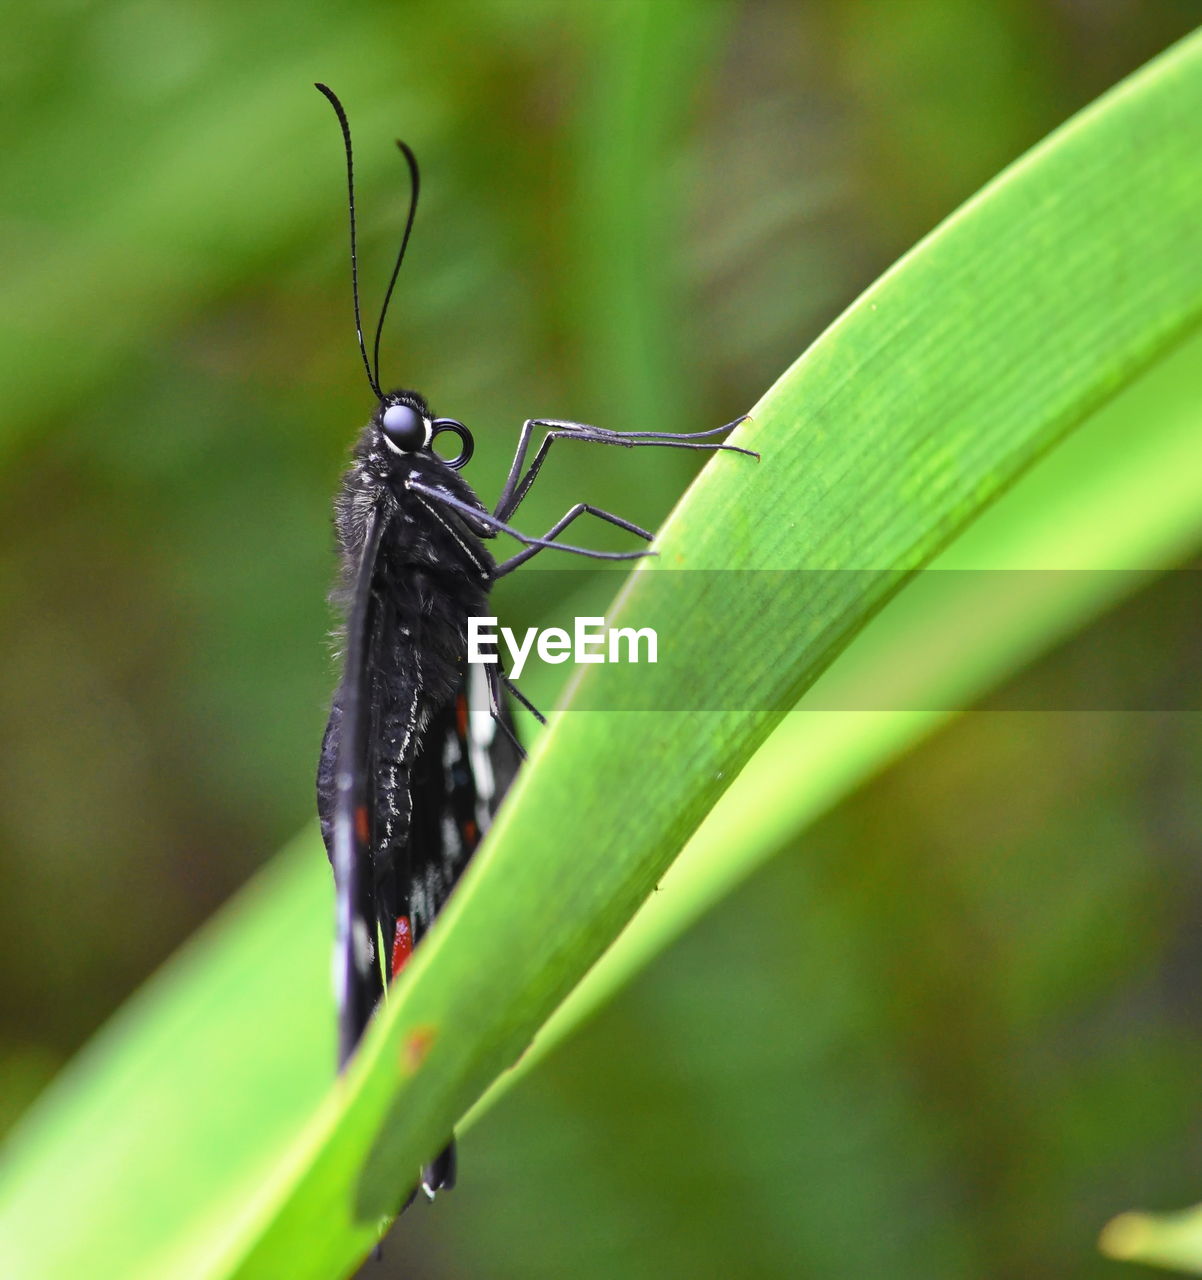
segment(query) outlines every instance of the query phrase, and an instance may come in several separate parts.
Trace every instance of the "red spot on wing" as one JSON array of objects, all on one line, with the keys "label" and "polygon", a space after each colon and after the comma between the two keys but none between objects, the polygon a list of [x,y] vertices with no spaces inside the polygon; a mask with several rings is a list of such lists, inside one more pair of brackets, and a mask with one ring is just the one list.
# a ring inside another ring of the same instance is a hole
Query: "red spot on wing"
[{"label": "red spot on wing", "polygon": [[367,806],[361,805],[356,807],[354,818],[356,838],[363,845],[368,845],[370,841],[370,827]]},{"label": "red spot on wing", "polygon": [[458,733],[461,739],[466,739],[467,735],[468,713],[468,706],[466,697],[460,694],[456,701],[456,721]]},{"label": "red spot on wing", "polygon": [[464,825],[464,834],[468,844],[474,846],[478,839],[479,835],[477,824],[471,820],[467,820]]},{"label": "red spot on wing", "polygon": [[409,917],[403,916],[397,918],[391,957],[391,975],[394,980],[404,967],[412,952],[412,935]]}]

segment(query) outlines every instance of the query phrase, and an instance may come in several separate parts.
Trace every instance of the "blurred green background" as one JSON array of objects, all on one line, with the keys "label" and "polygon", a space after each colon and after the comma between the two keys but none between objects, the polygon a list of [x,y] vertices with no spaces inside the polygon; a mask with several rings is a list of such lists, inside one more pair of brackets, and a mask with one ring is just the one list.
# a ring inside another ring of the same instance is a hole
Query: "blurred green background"
[{"label": "blurred green background", "polygon": [[[329,501],[349,444],[371,407],[352,340],[340,139],[315,78],[343,96],[356,134],[365,297],[371,313],[393,253],[406,192],[392,137],[402,134],[423,159],[424,202],[383,350],[386,381],[415,386],[477,433],[471,479],[486,499],[497,491],[523,417],[554,414],[629,429],[695,430],[734,418],[902,250],[1048,130],[1193,26],[1199,6],[1178,0],[1097,3],[603,0],[573,5],[511,0],[324,6],[64,2],[6,12],[5,91],[0,578],[9,613],[0,638],[0,965],[0,1115],[6,1125],[136,984],[311,816],[313,767],[333,673],[328,647]],[[975,711],[829,816],[699,926],[465,1137],[461,1189],[395,1230],[372,1276],[1079,1276],[1139,1273],[1095,1256],[1096,1229],[1118,1209],[1191,1202],[1202,1188],[1198,1105],[1201,720],[1188,713]],[[562,450],[522,511],[522,527],[540,530],[580,497],[654,527],[689,480],[690,457]],[[1127,659],[1179,616],[1182,593],[1152,589],[1020,678],[1003,702],[1038,706],[1042,690]],[[544,607],[552,576],[529,572],[509,587],[501,607],[522,626]]]}]

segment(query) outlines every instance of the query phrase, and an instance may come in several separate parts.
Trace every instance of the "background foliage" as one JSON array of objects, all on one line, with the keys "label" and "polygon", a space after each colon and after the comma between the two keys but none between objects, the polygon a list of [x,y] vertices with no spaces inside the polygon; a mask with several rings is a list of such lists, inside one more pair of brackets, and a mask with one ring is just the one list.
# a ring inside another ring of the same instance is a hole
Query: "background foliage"
[{"label": "background foliage", "polygon": [[[346,447],[368,408],[350,337],[337,133],[310,81],[325,78],[345,96],[357,133],[367,281],[379,281],[391,250],[402,190],[391,137],[401,131],[424,158],[427,197],[388,346],[388,367],[477,430],[480,492],[496,491],[518,422],[534,412],[679,430],[733,418],[878,271],[1008,160],[1189,27],[1188,6],[957,4],[538,4],[184,7],[143,2],[22,12],[23,39],[7,49],[11,146],[5,150],[3,529],[0,564],[12,619],[0,640],[3,1028],[0,1105],[10,1119],[131,988],[309,816],[313,759],[332,675],[325,647],[329,496]],[[1117,1269],[1093,1256],[1096,1227],[1118,1208],[1195,1200],[1202,1170],[1193,1150],[1198,897],[1197,716],[1165,712],[1009,712],[972,713],[830,816],[706,920],[467,1135],[464,1186],[433,1212],[409,1216],[376,1274],[530,1276],[546,1274],[1087,1275]],[[1000,704],[1038,706],[1042,690],[1134,665],[1171,623],[1197,635],[1188,600],[1154,588],[1023,677]],[[688,479],[682,459],[563,455],[524,522],[549,524],[571,492],[655,525]],[[506,602],[518,622],[538,615],[542,579],[531,573]]]}]

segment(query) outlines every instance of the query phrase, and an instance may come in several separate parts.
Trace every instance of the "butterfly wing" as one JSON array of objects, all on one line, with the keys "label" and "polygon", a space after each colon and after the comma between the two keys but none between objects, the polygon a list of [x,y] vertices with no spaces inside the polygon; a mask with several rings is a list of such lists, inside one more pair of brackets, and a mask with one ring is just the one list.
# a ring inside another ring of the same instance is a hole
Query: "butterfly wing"
[{"label": "butterfly wing", "polygon": [[404,783],[408,812],[407,830],[388,849],[377,848],[375,764],[371,755],[377,698],[373,684],[382,654],[394,645],[389,612],[381,607],[380,552],[387,518],[377,512],[370,517],[353,584],[345,640],[345,666],[323,742],[318,777],[318,806],[336,885],[335,985],[339,1009],[339,1064],[347,1063],[382,995],[385,979],[395,977],[446,901],[492,819],[521,761],[503,692],[490,696],[489,676],[483,667],[463,665],[453,699],[413,727],[417,741]]},{"label": "butterfly wing", "polygon": [[506,727],[501,728],[491,709],[487,674],[481,666],[466,666],[453,701],[434,716],[423,734],[411,772],[412,816],[408,881],[410,924],[414,943],[422,937],[446,901],[486,831],[520,763],[505,702],[498,697],[498,709]]},{"label": "butterfly wing", "polygon": [[[408,725],[417,740],[403,782],[407,821],[399,831],[389,825],[382,845],[376,827],[378,761],[372,758],[372,742],[379,737],[377,679],[382,656],[395,650],[394,620],[381,601],[380,550],[387,518],[376,512],[370,518],[353,586],[346,635],[345,667],[323,743],[318,778],[319,813],[336,883],[335,981],[339,1008],[339,1064],[346,1066],[388,981],[394,979],[445,903],[492,820],[521,762],[504,693],[483,667],[463,664],[453,698]],[[453,1140],[421,1172],[421,1185],[428,1196],[455,1183],[455,1148]]]},{"label": "butterfly wing", "polygon": [[384,988],[376,947],[379,931],[372,870],[371,772],[368,757],[371,726],[371,647],[377,628],[378,603],[373,586],[386,518],[377,511],[369,516],[363,550],[355,579],[346,632],[345,664],[342,680],[335,696],[322,747],[318,777],[318,805],[323,834],[334,873],[336,896],[335,991],[338,1004],[338,1055],[340,1069],[348,1061]]},{"label": "butterfly wing", "polygon": [[[520,763],[508,707],[501,695],[496,701],[503,728],[493,714],[487,677],[482,666],[467,666],[453,701],[433,717],[422,738],[411,772],[412,814],[408,855],[407,898],[394,904],[397,911],[391,969],[394,978],[405,965],[411,944],[421,939],[448,898],[487,829]],[[421,1185],[427,1197],[454,1185],[456,1172],[455,1144],[453,1140],[422,1170]]]}]

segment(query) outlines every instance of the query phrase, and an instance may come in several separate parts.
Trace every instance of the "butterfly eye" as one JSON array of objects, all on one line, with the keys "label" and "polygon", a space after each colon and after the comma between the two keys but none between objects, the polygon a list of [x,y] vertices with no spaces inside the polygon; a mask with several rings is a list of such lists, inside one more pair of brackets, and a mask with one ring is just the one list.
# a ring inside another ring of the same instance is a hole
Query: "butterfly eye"
[{"label": "butterfly eye", "polygon": [[411,452],[421,448],[429,441],[430,425],[414,408],[404,404],[394,404],[385,409],[380,419],[380,426],[387,443],[398,451]]}]

